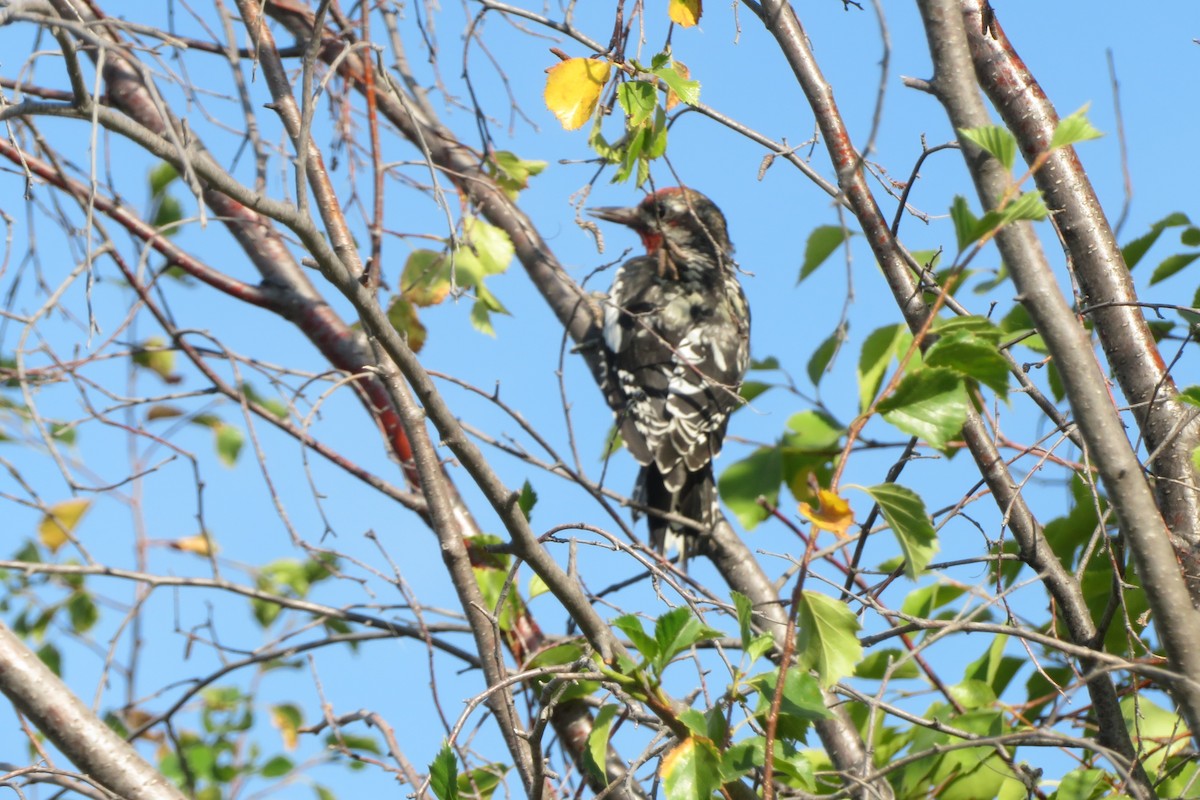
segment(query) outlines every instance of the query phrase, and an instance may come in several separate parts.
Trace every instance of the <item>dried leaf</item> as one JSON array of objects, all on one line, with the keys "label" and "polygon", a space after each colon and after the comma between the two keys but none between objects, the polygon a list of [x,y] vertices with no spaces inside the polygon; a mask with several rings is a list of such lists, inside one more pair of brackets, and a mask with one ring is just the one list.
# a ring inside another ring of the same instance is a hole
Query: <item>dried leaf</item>
[{"label": "dried leaf", "polygon": [[[668,88],[667,97],[665,107],[668,112],[674,109],[677,105],[683,101],[673,88]],[[672,62],[675,70],[684,80],[690,79],[690,70],[684,63],[676,60]]]},{"label": "dried leaf", "polygon": [[168,543],[172,549],[204,556],[214,555],[218,549],[216,544],[210,537],[200,533],[194,535],[180,538]]},{"label": "dried leaf", "polygon": [[816,525],[819,529],[832,532],[841,537],[845,537],[850,526],[853,522],[853,514],[847,501],[828,489],[821,489],[818,493],[819,505],[815,511],[808,502],[800,502],[799,507],[800,513]]}]

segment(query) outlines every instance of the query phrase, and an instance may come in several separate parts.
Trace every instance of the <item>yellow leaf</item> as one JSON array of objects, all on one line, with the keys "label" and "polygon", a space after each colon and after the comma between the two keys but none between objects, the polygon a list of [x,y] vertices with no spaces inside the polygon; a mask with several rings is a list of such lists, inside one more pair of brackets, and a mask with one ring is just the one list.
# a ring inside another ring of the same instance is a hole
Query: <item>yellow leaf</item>
[{"label": "yellow leaf", "polygon": [[68,540],[70,535],[90,505],[91,501],[86,499],[78,498],[59,503],[51,507],[44,516],[38,527],[38,535],[41,542],[53,553],[57,552]]},{"label": "yellow leaf", "polygon": [[611,63],[585,58],[569,59],[549,68],[544,95],[546,105],[555,115],[566,130],[574,130],[580,128],[592,117],[611,70]]},{"label": "yellow leaf", "polygon": [[841,537],[845,537],[849,527],[853,522],[853,514],[847,501],[831,491],[822,488],[818,493],[819,507],[815,510],[806,502],[800,502],[799,507],[800,513],[812,522],[820,529],[832,532]]},{"label": "yellow leaf", "polygon": [[285,749],[291,751],[296,748],[298,740],[298,733],[303,721],[302,713],[298,707],[292,704],[281,704],[270,707],[270,715],[272,724],[280,730]]},{"label": "yellow leaf", "polygon": [[[665,106],[665,110],[669,112],[682,101],[674,90],[668,89]],[[682,78],[686,80],[690,78],[690,69],[683,63],[676,60],[672,60],[672,64],[676,71]]]},{"label": "yellow leaf", "polygon": [[170,547],[177,550],[205,556],[212,555],[216,553],[218,549],[216,543],[212,541],[211,537],[201,533],[178,539],[170,543]]},{"label": "yellow leaf", "polygon": [[683,27],[691,27],[697,25],[702,13],[702,0],[670,0],[669,15],[671,20]]}]

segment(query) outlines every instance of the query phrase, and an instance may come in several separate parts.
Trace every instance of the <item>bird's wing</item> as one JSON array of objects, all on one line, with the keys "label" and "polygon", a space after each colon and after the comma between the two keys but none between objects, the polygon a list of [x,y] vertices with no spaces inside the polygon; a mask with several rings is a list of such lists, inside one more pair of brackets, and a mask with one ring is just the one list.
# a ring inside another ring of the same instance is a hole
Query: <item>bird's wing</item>
[{"label": "bird's wing", "polygon": [[609,352],[609,380],[619,389],[621,432],[633,456],[644,465],[654,462],[670,490],[677,491],[688,472],[697,472],[720,451],[728,415],[738,404],[737,388],[745,371],[748,354],[748,333],[730,298],[660,277],[651,258],[631,259],[617,275],[606,310],[605,339]]}]

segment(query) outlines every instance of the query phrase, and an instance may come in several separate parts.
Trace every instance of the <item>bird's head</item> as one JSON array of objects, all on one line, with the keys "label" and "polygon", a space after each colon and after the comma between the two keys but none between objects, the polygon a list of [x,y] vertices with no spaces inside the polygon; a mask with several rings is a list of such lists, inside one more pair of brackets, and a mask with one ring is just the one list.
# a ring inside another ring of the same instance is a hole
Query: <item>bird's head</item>
[{"label": "bird's head", "polygon": [[727,264],[731,263],[733,247],[729,239],[725,217],[717,206],[700,192],[685,187],[672,187],[662,189],[648,195],[636,206],[627,208],[607,207],[589,209],[590,214],[600,219],[625,225],[638,233],[649,254],[654,255],[664,251],[671,260],[677,263],[695,258]]}]

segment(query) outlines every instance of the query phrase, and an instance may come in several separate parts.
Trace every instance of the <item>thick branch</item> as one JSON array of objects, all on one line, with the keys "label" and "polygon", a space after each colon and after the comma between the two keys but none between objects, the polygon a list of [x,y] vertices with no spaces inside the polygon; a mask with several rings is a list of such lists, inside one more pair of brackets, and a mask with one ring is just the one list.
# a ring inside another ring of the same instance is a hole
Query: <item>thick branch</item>
[{"label": "thick branch", "polygon": [[0,689],[20,712],[28,717],[79,769],[116,796],[133,800],[184,800],[184,795],[139,755],[135,749],[87,707],[10,629],[0,622]]},{"label": "thick branch", "polygon": [[[1000,458],[996,452],[994,461],[983,467],[983,473],[1020,544],[1023,559],[1040,575],[1065,621],[1073,642],[1086,647],[1102,647],[1079,583],[1058,560]],[[951,124],[957,130],[988,124],[988,117],[975,86],[957,3],[946,0],[919,0],[934,66],[931,87],[947,111]],[[1081,671],[1089,676],[1087,687],[1099,720],[1099,740],[1135,766],[1135,773],[1142,795],[1153,796],[1151,784],[1138,763],[1121,712],[1110,675],[1096,671],[1093,658],[1082,658]],[[985,209],[994,207],[1007,188],[1008,176],[1002,166],[964,138],[959,144]],[[1023,222],[1004,227],[997,236],[997,243],[1006,264],[1038,265],[1032,269],[1048,275],[1050,269],[1032,226]],[[963,431],[973,452],[995,451],[992,439],[972,431]]]},{"label": "thick branch", "polygon": [[[1021,258],[1007,262],[1022,301],[1056,361],[1074,417],[1134,556],[1159,633],[1173,667],[1181,674],[1172,689],[1194,736],[1200,736],[1200,647],[1195,634],[1200,628],[1200,615],[1193,606],[1165,525],[1109,393],[1105,378],[1097,363],[1087,332],[1080,326],[1044,260]],[[1004,69],[1009,78],[1032,93],[1034,83],[1010,49],[984,35],[978,6],[971,0],[964,0],[964,24],[978,73]],[[1056,195],[1059,203],[1077,204],[1077,197]],[[992,51],[993,60],[985,59],[984,47]],[[1118,257],[1109,268],[1123,268]],[[1018,106],[1009,102],[1010,112]],[[1009,124],[1020,128],[1016,119]]]},{"label": "thick branch", "polygon": [[1083,297],[1111,369],[1127,399],[1150,452],[1161,514],[1172,531],[1195,606],[1200,607],[1200,490],[1190,454],[1200,442],[1200,421],[1190,420],[1190,408],[1178,401],[1178,392],[1138,303],[1131,276],[1101,205],[1073,147],[1059,148],[1045,156],[1059,121],[1056,110],[1011,45],[992,12],[989,30],[983,31],[979,0],[970,0],[961,6],[978,81],[1017,139],[1027,162],[1044,156],[1045,162],[1034,176],[1059,231]]}]

